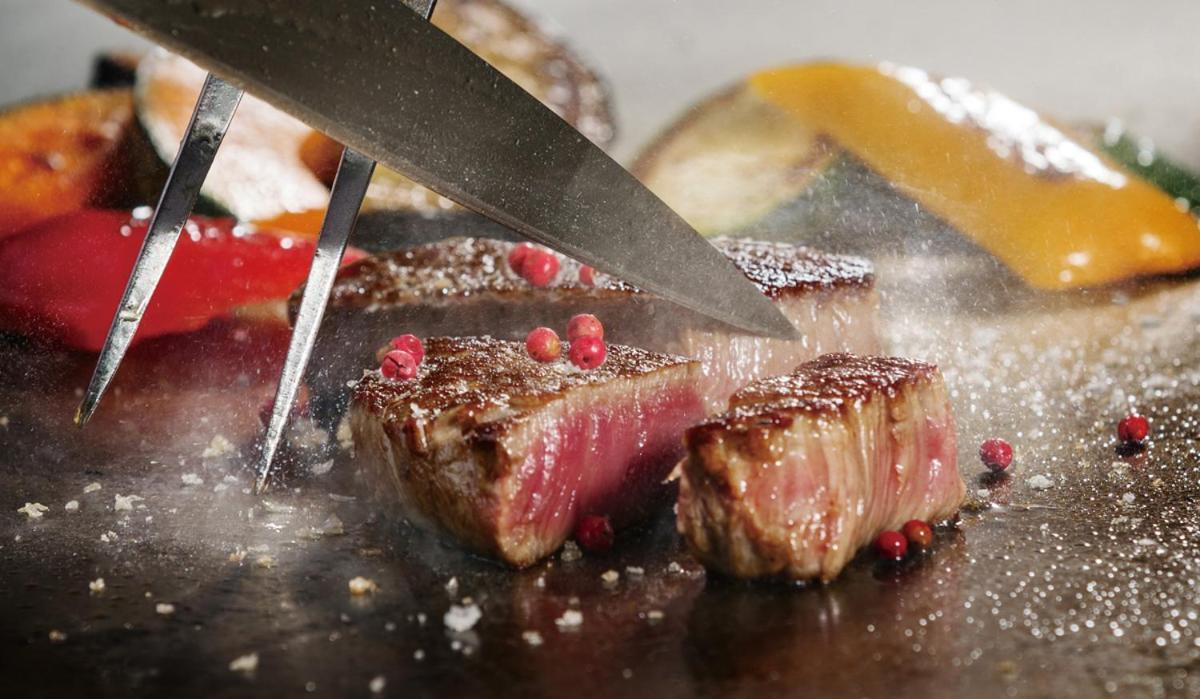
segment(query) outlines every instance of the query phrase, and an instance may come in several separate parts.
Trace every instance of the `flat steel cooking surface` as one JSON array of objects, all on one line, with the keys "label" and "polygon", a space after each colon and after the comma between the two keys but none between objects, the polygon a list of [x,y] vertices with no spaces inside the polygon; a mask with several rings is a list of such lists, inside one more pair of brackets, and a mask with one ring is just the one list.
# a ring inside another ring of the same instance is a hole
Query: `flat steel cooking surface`
[{"label": "flat steel cooking surface", "polygon": [[[1200,693],[1200,526],[1196,404],[1200,397],[1200,282],[1186,280],[1055,297],[1025,295],[986,263],[964,258],[877,260],[893,352],[940,362],[953,393],[959,428],[961,468],[973,501],[956,528],[939,531],[933,553],[897,568],[863,555],[833,584],[803,588],[735,583],[708,577],[680,546],[667,511],[610,556],[550,561],[517,573],[474,559],[372,511],[351,454],[342,451],[327,474],[298,479],[262,501],[250,495],[247,445],[259,428],[257,408],[268,396],[287,332],[232,320],[190,337],[152,341],[135,349],[92,427],[78,432],[69,422],[93,358],[37,348],[10,337],[0,347],[0,557],[0,662],[5,696],[82,695],[370,695],[372,679],[384,677],[383,694],[394,696],[954,696],[1179,695]],[[1115,450],[1114,423],[1136,406],[1153,421],[1153,444],[1144,452],[1122,456]],[[1000,480],[985,479],[974,450],[993,435],[1006,437],[1017,447],[1017,473]],[[470,631],[453,633],[442,617],[468,596],[483,615]],[[379,585],[375,595],[352,597],[347,582],[359,575]],[[260,662],[253,673],[230,670],[230,662],[252,652]],[[570,607],[582,611],[582,625],[561,630],[556,620]],[[38,520],[16,512],[28,501],[51,508]],[[600,578],[609,569],[621,573],[615,585]],[[89,592],[89,582],[103,577],[104,592]]]}]

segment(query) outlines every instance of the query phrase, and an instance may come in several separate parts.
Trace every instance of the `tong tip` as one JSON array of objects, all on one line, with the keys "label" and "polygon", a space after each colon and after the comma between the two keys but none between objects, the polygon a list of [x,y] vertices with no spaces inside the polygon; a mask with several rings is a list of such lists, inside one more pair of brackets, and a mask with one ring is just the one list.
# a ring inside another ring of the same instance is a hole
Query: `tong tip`
[{"label": "tong tip", "polygon": [[89,420],[94,409],[88,406],[89,401],[85,399],[77,408],[73,420],[75,425],[81,428],[85,426]]}]

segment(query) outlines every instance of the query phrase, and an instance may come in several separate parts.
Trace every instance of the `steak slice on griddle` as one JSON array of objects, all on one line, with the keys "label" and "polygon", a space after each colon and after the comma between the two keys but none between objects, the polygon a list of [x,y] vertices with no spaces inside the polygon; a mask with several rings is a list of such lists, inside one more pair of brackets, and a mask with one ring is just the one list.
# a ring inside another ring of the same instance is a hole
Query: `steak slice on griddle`
[{"label": "steak slice on griddle", "polygon": [[[508,268],[507,257],[514,244],[490,239],[458,238],[373,256],[340,271],[311,363],[309,381],[318,396],[333,400],[329,410],[336,414],[346,394],[346,382],[357,377],[362,367],[370,364],[373,352],[388,340],[387,331],[407,332],[422,336],[490,336],[519,341],[532,328],[542,324],[562,332],[572,315],[591,312],[603,320],[607,341],[700,359],[702,387],[710,412],[722,410],[729,393],[755,378],[782,373],[825,352],[847,351],[867,354],[880,352],[877,297],[871,265],[863,259],[822,253],[790,244],[728,239],[714,242],[763,293],[773,299],[804,335],[799,341],[774,340],[739,334],[606,275],[598,274],[594,285],[581,284],[578,263],[562,257],[558,278],[547,288],[533,287]],[[293,318],[299,296],[293,295]]]},{"label": "steak slice on griddle", "polygon": [[682,463],[676,524],[694,553],[710,568],[741,578],[774,577],[830,580],[882,530],[897,529],[910,518],[938,522],[955,514],[965,496],[965,486],[957,471],[954,421],[943,380],[936,366],[904,359],[831,354],[799,366],[792,374],[756,381],[731,396],[729,410],[690,429],[685,436],[687,455]]},{"label": "steak slice on griddle", "polygon": [[427,339],[425,357],[414,379],[389,381],[376,371],[365,374],[354,391],[350,420],[358,453],[377,486],[374,490],[414,521],[432,524],[469,549],[522,568],[553,552],[571,535],[580,516],[607,515],[617,527],[638,517],[667,489],[663,482],[684,451],[680,435],[706,413],[697,386],[697,362],[610,343],[604,364],[582,372],[567,362],[539,363],[530,358],[521,343],[478,337]]}]

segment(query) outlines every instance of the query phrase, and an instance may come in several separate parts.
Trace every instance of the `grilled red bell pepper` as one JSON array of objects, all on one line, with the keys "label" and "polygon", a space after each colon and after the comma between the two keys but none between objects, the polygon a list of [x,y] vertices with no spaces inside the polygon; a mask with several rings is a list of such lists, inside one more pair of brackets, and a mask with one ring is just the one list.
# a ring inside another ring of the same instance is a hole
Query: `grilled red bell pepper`
[{"label": "grilled red bell pepper", "polygon": [[[54,341],[97,352],[102,346],[148,227],[148,219],[116,211],[84,210],[48,220],[0,242],[0,328]],[[240,306],[284,298],[305,280],[314,252],[314,243],[307,239],[236,224],[232,219],[190,218],[139,327],[136,339],[194,330]],[[343,262],[362,258],[363,252],[349,249]]]}]

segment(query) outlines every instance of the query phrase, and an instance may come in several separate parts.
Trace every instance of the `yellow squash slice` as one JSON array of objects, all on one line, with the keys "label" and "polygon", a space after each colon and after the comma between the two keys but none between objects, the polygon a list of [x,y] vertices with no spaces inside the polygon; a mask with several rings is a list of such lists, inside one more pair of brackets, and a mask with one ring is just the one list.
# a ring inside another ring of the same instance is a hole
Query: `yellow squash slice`
[{"label": "yellow squash slice", "polygon": [[958,78],[938,78],[918,69],[888,65],[865,67],[836,64],[808,64],[760,72],[750,77],[749,86],[763,98],[787,110],[808,129],[826,135],[906,195],[985,248],[1035,288],[1062,289],[1103,284],[1137,276],[1180,272],[1200,266],[1200,232],[1196,219],[1169,196],[1099,153],[1090,143],[1005,96]]}]

